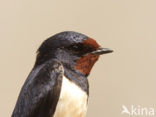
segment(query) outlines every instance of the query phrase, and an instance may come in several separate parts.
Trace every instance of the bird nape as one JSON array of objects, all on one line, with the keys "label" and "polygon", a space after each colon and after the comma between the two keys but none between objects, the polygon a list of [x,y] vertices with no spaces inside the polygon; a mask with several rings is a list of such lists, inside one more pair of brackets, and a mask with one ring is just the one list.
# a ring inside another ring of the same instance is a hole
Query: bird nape
[{"label": "bird nape", "polygon": [[87,78],[93,66],[98,59],[100,55],[113,52],[113,51],[107,48],[103,48],[93,39],[83,34],[71,31],[66,31],[57,34],[49,38],[42,43],[38,50],[35,64],[32,70],[26,80],[21,90],[13,112],[11,117],[85,117],[87,110],[87,104],[89,93],[89,84]]}]

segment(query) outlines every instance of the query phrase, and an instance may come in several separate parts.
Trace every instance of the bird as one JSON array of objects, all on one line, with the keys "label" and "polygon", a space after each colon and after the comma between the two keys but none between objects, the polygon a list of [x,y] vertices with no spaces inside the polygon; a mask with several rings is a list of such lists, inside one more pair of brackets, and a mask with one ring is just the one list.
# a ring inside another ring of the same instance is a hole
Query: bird
[{"label": "bird", "polygon": [[89,37],[84,34],[72,31],[64,31],[54,35],[43,41],[43,42],[38,49],[35,63],[31,71],[22,87],[13,111],[11,117],[86,117],[87,110],[88,106],[89,90],[89,83],[87,77],[88,77],[93,66],[98,59],[100,55],[110,53],[114,51],[107,48],[102,48],[94,39]]}]

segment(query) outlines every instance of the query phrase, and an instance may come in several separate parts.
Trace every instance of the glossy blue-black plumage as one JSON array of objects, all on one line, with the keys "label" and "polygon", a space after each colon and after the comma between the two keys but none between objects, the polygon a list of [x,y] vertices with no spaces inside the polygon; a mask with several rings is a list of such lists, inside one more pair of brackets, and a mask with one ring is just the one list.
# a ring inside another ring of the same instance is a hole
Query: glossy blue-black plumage
[{"label": "glossy blue-black plumage", "polygon": [[63,72],[62,65],[56,60],[51,60],[49,61],[48,61],[44,64],[33,69],[22,88],[22,89],[18,98],[15,108],[13,112],[12,117],[52,117],[53,113],[54,114],[57,103],[59,98],[61,87]]},{"label": "glossy blue-black plumage", "polygon": [[[30,74],[26,80],[22,88],[12,115],[12,117],[52,117],[55,111],[57,103],[59,98],[62,82],[62,76],[65,75],[67,78],[76,84],[83,90],[88,94],[89,94],[88,86],[88,81],[85,75],[74,69],[75,64],[76,66],[76,61],[80,58],[82,53],[85,53],[93,49],[91,49],[87,50],[82,43],[83,41],[88,39],[88,37],[80,33],[75,32],[71,31],[65,31],[67,32],[62,32],[55,35],[45,40],[39,48],[37,52],[37,56],[35,65]],[[64,68],[64,73],[63,75],[63,70],[58,68]]]}]

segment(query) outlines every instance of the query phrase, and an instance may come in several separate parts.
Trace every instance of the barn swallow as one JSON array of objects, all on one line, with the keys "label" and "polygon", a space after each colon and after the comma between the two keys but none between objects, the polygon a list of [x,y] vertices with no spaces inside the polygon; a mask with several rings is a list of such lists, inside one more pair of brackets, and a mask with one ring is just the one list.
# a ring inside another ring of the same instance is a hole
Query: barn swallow
[{"label": "barn swallow", "polygon": [[71,31],[66,31],[57,34],[49,38],[42,43],[37,52],[36,61],[32,70],[26,80],[21,90],[13,112],[11,117],[85,117],[87,110],[87,105],[89,93],[89,84],[87,78],[94,64],[98,59],[100,55],[113,52],[111,50],[106,48],[102,48],[95,40],[83,34]]}]

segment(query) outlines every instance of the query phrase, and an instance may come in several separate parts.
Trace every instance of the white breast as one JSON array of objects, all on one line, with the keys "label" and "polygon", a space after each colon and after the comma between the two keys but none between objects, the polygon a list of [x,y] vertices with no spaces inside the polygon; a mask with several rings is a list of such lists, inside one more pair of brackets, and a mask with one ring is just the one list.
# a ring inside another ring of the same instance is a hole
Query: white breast
[{"label": "white breast", "polygon": [[62,86],[60,97],[58,102],[54,116],[55,117],[84,117],[86,116],[87,106],[87,96],[88,98],[87,94],[74,83],[69,80],[65,77],[63,77]]}]

